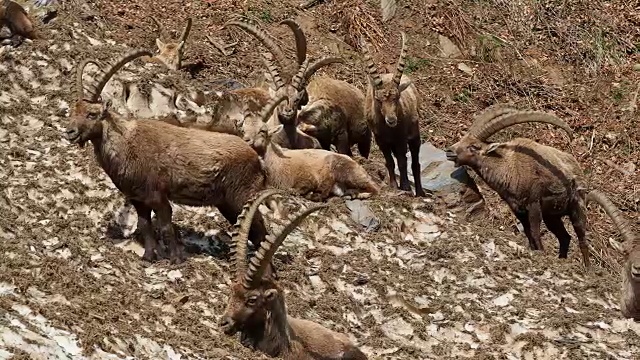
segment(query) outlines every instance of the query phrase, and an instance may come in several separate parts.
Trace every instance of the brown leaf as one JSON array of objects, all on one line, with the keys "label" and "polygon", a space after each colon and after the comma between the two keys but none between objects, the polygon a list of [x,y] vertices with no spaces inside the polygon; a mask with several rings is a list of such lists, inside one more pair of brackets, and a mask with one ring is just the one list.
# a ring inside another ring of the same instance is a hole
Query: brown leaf
[{"label": "brown leaf", "polygon": [[396,0],[381,0],[381,6],[382,16],[383,22],[385,22],[392,18],[395,14],[397,9],[397,5]]}]

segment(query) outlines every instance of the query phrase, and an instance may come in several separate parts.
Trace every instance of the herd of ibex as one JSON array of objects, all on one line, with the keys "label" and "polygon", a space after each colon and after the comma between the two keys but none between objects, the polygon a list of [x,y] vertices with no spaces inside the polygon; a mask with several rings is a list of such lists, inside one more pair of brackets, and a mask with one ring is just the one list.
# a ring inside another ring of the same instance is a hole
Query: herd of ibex
[{"label": "herd of ibex", "polygon": [[[290,191],[320,203],[332,195],[365,198],[379,195],[382,187],[352,157],[352,146],[356,144],[361,157],[369,158],[372,137],[384,157],[391,188],[412,191],[407,171],[407,150],[410,154],[416,196],[425,196],[420,177],[420,105],[416,86],[404,70],[407,36],[401,32],[402,47],[394,73],[380,73],[365,42],[361,42],[368,83],[366,93],[346,81],[325,77],[312,78],[321,67],[346,62],[340,57],[325,57],[310,64],[307,54],[307,40],[300,26],[293,19],[280,22],[292,30],[295,40],[296,62],[292,65],[270,35],[247,21],[229,20],[223,28],[238,27],[259,40],[269,52],[261,53],[270,87],[239,88],[218,93],[214,126],[170,115],[160,120],[121,116],[110,109],[111,102],[100,97],[105,85],[121,67],[137,58],[158,62],[173,70],[180,70],[192,23],[189,18],[179,40],[171,40],[160,23],[153,17],[161,35],[156,42],[158,55],[146,50],[133,50],[101,69],[93,83],[83,81],[83,71],[88,64],[100,66],[97,60],[86,59],[77,65],[76,97],[65,136],[72,143],[82,146],[91,141],[97,162],[138,213],[138,232],[144,241],[144,260],[153,261],[167,256],[173,264],[184,260],[172,222],[172,202],[194,206],[215,206],[228,221],[236,224],[230,251],[238,273],[220,326],[226,334],[241,333],[242,343],[269,355],[293,359],[364,359],[368,358],[344,335],[333,332],[316,323],[288,316],[271,259],[290,231],[323,205],[309,208],[288,224],[279,236],[269,236],[257,206],[264,201],[274,211],[273,195]],[[571,238],[561,219],[568,215],[575,230],[585,267],[589,268],[589,251],[586,239],[586,203],[592,200],[600,204],[621,232],[626,246],[621,307],[624,316],[640,320],[640,244],[619,211],[604,194],[595,190],[587,193],[582,170],[573,155],[522,137],[503,143],[488,143],[489,137],[511,125],[536,122],[556,125],[572,137],[572,128],[551,113],[518,110],[509,105],[496,104],[477,115],[467,134],[445,152],[449,160],[474,170],[487,185],[498,193],[522,224],[531,249],[542,250],[540,226],[542,221],[559,240],[559,258],[567,258]],[[6,24],[16,36],[33,37],[33,26],[20,6],[9,0],[4,0],[0,9],[0,24]],[[151,223],[151,211],[156,213],[160,235],[169,252],[156,240]],[[258,249],[254,257],[247,261],[247,239]],[[198,91],[190,100],[199,105],[209,100]],[[400,173],[399,186],[395,174],[396,162]]]}]

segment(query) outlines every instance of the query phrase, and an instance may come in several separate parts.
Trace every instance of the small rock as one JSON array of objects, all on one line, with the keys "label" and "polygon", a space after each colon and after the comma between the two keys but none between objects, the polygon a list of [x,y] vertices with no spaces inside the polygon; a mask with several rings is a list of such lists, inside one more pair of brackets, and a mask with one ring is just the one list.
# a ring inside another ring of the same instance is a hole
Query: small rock
[{"label": "small rock", "polygon": [[463,55],[462,54],[459,48],[448,38],[442,35],[439,35],[439,43],[444,57],[453,58],[461,57]]},{"label": "small rock", "polygon": [[464,63],[459,63],[457,67],[458,67],[458,69],[469,75],[473,75],[473,69]]},{"label": "small rock", "polygon": [[167,277],[168,277],[170,281],[175,281],[178,279],[182,278],[182,274],[181,274],[180,270],[172,270],[167,273]]},{"label": "small rock", "polygon": [[635,64],[633,66],[633,70],[638,71],[640,71],[640,63]]},{"label": "small rock", "polygon": [[378,230],[380,226],[380,221],[373,213],[367,205],[361,200],[349,200],[345,201],[346,205],[351,213],[351,218],[356,222],[360,223],[364,227],[366,232],[373,232]]},{"label": "small rock", "polygon": [[493,300],[493,304],[496,306],[501,307],[507,306],[513,299],[513,295],[509,293],[508,293],[498,297]]}]

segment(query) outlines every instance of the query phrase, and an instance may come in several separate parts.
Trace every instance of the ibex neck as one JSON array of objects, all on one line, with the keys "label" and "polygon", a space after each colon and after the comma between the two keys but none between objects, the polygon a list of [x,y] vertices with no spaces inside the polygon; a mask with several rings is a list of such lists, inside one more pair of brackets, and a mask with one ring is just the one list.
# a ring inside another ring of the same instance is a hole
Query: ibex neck
[{"label": "ibex neck", "polygon": [[284,299],[280,297],[269,310],[266,317],[262,333],[259,339],[256,339],[256,348],[260,351],[270,356],[282,356],[287,354],[291,349],[291,342],[290,338],[291,334],[291,329],[288,322],[284,300]]}]

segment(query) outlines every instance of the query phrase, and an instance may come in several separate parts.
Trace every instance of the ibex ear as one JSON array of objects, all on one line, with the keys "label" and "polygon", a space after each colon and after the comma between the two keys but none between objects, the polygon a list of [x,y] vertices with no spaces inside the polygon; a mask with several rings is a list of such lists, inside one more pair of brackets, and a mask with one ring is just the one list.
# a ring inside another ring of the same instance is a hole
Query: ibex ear
[{"label": "ibex ear", "polygon": [[492,153],[498,149],[502,144],[500,143],[492,143],[485,149],[484,154],[484,155],[488,155]]},{"label": "ibex ear", "polygon": [[164,50],[165,44],[158,38],[156,38],[156,44],[159,50],[162,51]]},{"label": "ibex ear", "polygon": [[268,131],[269,136],[271,136],[277,133],[282,130],[284,126],[283,124],[279,124],[279,125],[273,128]]},{"label": "ibex ear", "polygon": [[316,126],[304,122],[300,122],[298,125],[298,129],[306,133],[307,132],[314,132],[317,130]]},{"label": "ibex ear", "polygon": [[277,293],[277,290],[275,289],[269,289],[264,292],[264,296],[266,301],[269,302],[273,301],[276,297]]},{"label": "ibex ear", "polygon": [[408,82],[402,83],[400,84],[398,88],[399,93],[401,93],[409,87],[412,83],[412,81],[406,81]]}]

